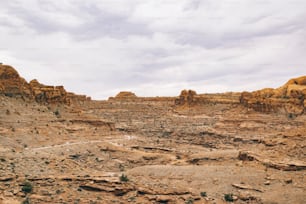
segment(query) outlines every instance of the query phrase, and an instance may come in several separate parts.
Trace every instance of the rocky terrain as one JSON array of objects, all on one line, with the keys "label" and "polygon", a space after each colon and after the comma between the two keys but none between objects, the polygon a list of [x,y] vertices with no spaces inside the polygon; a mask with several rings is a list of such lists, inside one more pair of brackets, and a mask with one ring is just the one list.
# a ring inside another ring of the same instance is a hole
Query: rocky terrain
[{"label": "rocky terrain", "polygon": [[199,94],[191,90],[185,90],[177,97],[140,97],[130,92],[123,92],[104,101],[96,101],[86,97],[67,92],[62,86],[46,86],[35,80],[28,82],[21,78],[15,68],[0,64],[0,204],[39,203],[185,203],[269,203],[306,203],[306,115],[305,110],[306,76],[290,80],[278,89],[265,89],[253,92],[213,94]]}]

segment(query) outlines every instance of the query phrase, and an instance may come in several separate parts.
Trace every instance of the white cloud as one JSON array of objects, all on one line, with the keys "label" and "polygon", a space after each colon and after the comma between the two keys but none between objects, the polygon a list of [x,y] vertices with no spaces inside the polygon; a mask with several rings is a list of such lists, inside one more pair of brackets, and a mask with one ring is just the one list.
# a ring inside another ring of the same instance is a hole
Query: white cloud
[{"label": "white cloud", "polygon": [[276,0],[263,1],[227,0],[220,2],[209,0],[146,0],[93,0],[89,1],[73,0],[54,1],[48,0],[13,0],[0,2],[0,60],[15,67],[28,80],[35,78],[46,84],[64,84],[66,89],[79,93],[85,93],[96,98],[107,98],[122,90],[132,90],[138,95],[177,95],[181,89],[188,88],[195,89],[199,92],[211,92],[253,90],[269,86],[278,87],[289,78],[305,74],[306,59],[303,55],[306,50],[306,21],[306,2],[301,0],[282,1]]}]

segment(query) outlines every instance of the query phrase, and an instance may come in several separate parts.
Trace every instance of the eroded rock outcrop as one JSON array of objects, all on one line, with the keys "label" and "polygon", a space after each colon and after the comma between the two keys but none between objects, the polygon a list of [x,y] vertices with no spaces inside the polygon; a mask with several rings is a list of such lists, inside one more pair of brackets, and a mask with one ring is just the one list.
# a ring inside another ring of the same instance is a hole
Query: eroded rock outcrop
[{"label": "eroded rock outcrop", "polygon": [[119,92],[115,97],[109,97],[109,100],[122,100],[127,101],[134,100],[138,98],[135,93],[127,91],[123,91]]},{"label": "eroded rock outcrop", "polygon": [[29,84],[27,83],[25,79],[21,78],[17,71],[12,67],[7,65],[0,65],[0,93],[1,93],[7,96],[16,97],[31,97],[32,95]]},{"label": "eroded rock outcrop", "polygon": [[29,83],[23,78],[22,78],[14,68],[8,65],[0,65],[0,94],[3,94],[7,96],[14,97],[21,97],[19,98],[34,100],[40,103],[58,103],[71,104],[72,101],[82,101],[91,100],[87,97],[82,95],[76,95],[72,93],[66,91],[63,86],[50,86],[44,85],[40,83],[35,79]]},{"label": "eroded rock outcrop", "polygon": [[198,101],[195,98],[195,97],[197,94],[195,91],[191,90],[182,90],[180,95],[175,101],[175,105],[192,105],[196,103]]},{"label": "eroded rock outcrop", "polygon": [[34,97],[37,102],[45,103],[64,103],[68,104],[70,102],[68,98],[67,97],[67,93],[63,86],[47,86],[40,83],[35,79],[29,83],[29,84]]},{"label": "eroded rock outcrop", "polygon": [[191,90],[182,90],[180,96],[175,99],[175,104],[176,106],[191,107],[198,106],[196,105],[214,104],[218,103],[219,104],[237,104],[239,103],[240,93],[231,92],[225,93],[205,94],[197,94],[195,91]]},{"label": "eroded rock outcrop", "polygon": [[306,94],[306,76],[301,77],[289,80],[286,84],[276,89],[267,88],[258,91],[250,92],[243,92],[241,95],[240,102],[247,107],[255,110],[256,111],[267,113],[274,112],[280,112],[297,115],[303,114],[305,112],[306,104],[305,98]]}]

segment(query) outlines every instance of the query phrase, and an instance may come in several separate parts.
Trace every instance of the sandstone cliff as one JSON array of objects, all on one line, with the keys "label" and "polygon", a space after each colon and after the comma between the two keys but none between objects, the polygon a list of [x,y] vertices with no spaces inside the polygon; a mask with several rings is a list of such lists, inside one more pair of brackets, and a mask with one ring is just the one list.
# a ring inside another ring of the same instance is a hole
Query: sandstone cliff
[{"label": "sandstone cliff", "polygon": [[187,106],[191,107],[200,105],[211,104],[219,103],[220,104],[237,104],[239,103],[240,93],[228,92],[229,93],[203,94],[197,94],[195,91],[191,90],[183,90],[180,95],[175,100],[175,105],[178,106]]},{"label": "sandstone cliff", "polygon": [[18,73],[13,67],[6,65],[0,65],[0,93],[1,93],[7,96],[18,97],[31,97],[32,95],[29,84],[27,83],[25,79],[21,78]]},{"label": "sandstone cliff", "polygon": [[72,101],[77,102],[89,100],[91,99],[87,97],[82,95],[77,95],[70,93],[65,90],[63,86],[50,86],[44,85],[40,83],[35,79],[29,83],[19,75],[17,71],[13,67],[6,65],[0,65],[0,94],[3,94],[7,96],[14,97],[21,97],[19,98],[34,100],[40,103],[48,103],[46,104],[58,103],[71,104]]},{"label": "sandstone cliff", "polygon": [[278,112],[287,113],[291,115],[299,115],[305,112],[306,106],[305,95],[306,97],[306,75],[301,77],[289,80],[286,84],[276,89],[267,88],[258,91],[250,92],[243,92],[241,95],[240,102],[247,107],[256,110],[256,111],[268,113],[273,112]]},{"label": "sandstone cliff", "polygon": [[192,105],[197,102],[195,98],[195,97],[197,94],[195,91],[191,90],[183,90],[180,95],[175,101],[175,105]]},{"label": "sandstone cliff", "polygon": [[139,100],[139,96],[138,98],[135,93],[128,91],[123,91],[119,92],[115,97],[109,97],[109,99],[107,100],[112,101],[132,101]]},{"label": "sandstone cliff", "polygon": [[67,97],[67,93],[63,86],[47,86],[40,83],[35,79],[29,83],[30,85],[31,90],[36,101],[38,102],[45,103],[43,102],[50,103],[69,103],[69,99]]}]

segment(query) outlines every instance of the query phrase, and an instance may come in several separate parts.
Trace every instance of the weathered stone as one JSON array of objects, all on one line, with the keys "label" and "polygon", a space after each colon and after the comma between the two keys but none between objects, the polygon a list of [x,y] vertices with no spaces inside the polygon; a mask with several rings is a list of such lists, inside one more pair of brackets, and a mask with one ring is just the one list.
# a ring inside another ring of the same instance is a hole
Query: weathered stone
[{"label": "weathered stone", "polygon": [[276,89],[263,89],[258,91],[250,92],[243,92],[241,95],[240,102],[247,107],[255,110],[256,111],[267,113],[274,112],[281,112],[293,115],[298,115],[303,114],[306,108],[305,104],[306,92],[306,85],[305,83],[306,79],[306,75],[301,77],[289,80],[286,84]]},{"label": "weathered stone", "polygon": [[40,83],[35,79],[27,83],[25,79],[21,78],[18,73],[13,67],[6,65],[0,65],[0,94],[4,94],[5,96],[16,97],[21,97],[19,98],[34,100],[40,103],[44,103],[51,104],[58,103],[71,104],[72,102],[77,103],[90,100],[90,98],[83,95],[77,95],[70,93],[65,90],[63,86],[50,86],[44,85]]}]

